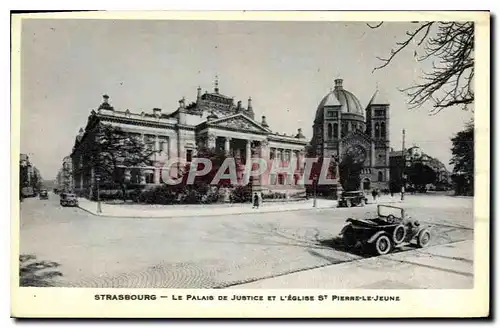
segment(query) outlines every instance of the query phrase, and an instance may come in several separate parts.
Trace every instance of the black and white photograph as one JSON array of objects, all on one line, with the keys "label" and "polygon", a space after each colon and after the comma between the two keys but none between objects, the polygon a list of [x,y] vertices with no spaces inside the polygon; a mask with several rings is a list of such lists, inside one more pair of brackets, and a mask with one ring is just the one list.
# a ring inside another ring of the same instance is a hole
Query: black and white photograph
[{"label": "black and white photograph", "polygon": [[[346,300],[354,301],[360,290],[389,303],[399,301],[398,290],[474,290],[479,279],[486,283],[488,266],[477,269],[478,220],[475,211],[479,188],[478,173],[489,175],[489,159],[478,164],[477,138],[489,143],[489,106],[477,106],[477,100],[488,101],[489,90],[479,90],[476,58],[489,65],[488,57],[477,57],[478,24],[489,32],[489,12],[474,12],[465,19],[448,14],[404,20],[384,19],[383,14],[372,20],[224,19],[121,18],[109,15],[72,18],[69,12],[18,16],[18,70],[18,101],[19,147],[13,150],[19,159],[15,198],[19,209],[18,228],[18,287],[36,290],[105,289],[95,300],[110,301],[120,298],[113,290],[127,289],[128,299],[145,301],[172,295],[162,290],[226,290],[229,301],[255,300],[258,291],[317,290],[317,295],[295,298],[296,302],[322,300],[322,290],[354,291]],[[484,217],[480,243],[489,248],[488,217]],[[344,296],[332,292],[327,298],[344,301]],[[202,296],[187,294],[187,300],[200,301]],[[133,292],[138,289],[151,291],[154,295]],[[485,194],[481,203],[490,206]]]}]

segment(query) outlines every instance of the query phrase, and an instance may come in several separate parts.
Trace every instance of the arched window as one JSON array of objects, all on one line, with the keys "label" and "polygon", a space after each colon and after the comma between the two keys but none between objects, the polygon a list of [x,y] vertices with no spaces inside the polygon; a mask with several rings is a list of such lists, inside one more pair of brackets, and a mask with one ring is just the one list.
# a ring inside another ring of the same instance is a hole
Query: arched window
[{"label": "arched window", "polygon": [[341,136],[344,137],[347,133],[347,122],[342,122]]},{"label": "arched window", "polygon": [[381,125],[380,133],[382,138],[385,138],[386,136],[386,126],[385,122],[382,122]]},{"label": "arched window", "polygon": [[382,171],[379,171],[378,174],[378,180],[379,182],[383,182],[383,175]]},{"label": "arched window", "polygon": [[375,138],[379,138],[380,136],[380,127],[379,123],[376,123],[375,126]]},{"label": "arched window", "polygon": [[338,123],[334,123],[333,126],[333,132],[334,138],[338,138]]},{"label": "arched window", "polygon": [[371,186],[370,179],[366,178],[364,179],[363,180],[363,189],[365,190],[369,190]]},{"label": "arched window", "polygon": [[329,123],[328,126],[328,139],[332,139],[332,124]]}]

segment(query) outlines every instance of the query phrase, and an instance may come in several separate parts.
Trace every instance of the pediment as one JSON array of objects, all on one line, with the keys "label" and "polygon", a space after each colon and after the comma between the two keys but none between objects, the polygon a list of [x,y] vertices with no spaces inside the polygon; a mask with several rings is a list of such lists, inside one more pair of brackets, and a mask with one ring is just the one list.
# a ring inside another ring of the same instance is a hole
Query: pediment
[{"label": "pediment", "polygon": [[245,132],[262,133],[269,133],[269,131],[256,122],[250,118],[243,114],[238,114],[230,116],[211,121],[207,123],[212,127],[228,129]]}]

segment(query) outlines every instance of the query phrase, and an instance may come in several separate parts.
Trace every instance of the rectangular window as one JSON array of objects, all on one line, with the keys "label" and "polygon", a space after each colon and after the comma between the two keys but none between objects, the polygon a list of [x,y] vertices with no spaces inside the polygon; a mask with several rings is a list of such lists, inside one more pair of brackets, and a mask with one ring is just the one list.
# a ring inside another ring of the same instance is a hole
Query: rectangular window
[{"label": "rectangular window", "polygon": [[384,110],[375,110],[375,116],[380,117],[384,117]]},{"label": "rectangular window", "polygon": [[154,182],[154,173],[146,173],[145,175],[146,183],[149,184],[153,184]]},{"label": "rectangular window", "polygon": [[159,150],[164,153],[167,153],[168,151],[168,137],[160,136],[159,137],[159,145],[160,149]]},{"label": "rectangular window", "polygon": [[144,141],[148,150],[150,151],[154,151],[156,147],[156,137],[153,135],[145,135]]},{"label": "rectangular window", "polygon": [[327,117],[332,118],[337,118],[338,116],[338,112],[336,111],[328,111],[327,113]]},{"label": "rectangular window", "polygon": [[186,160],[188,163],[192,161],[192,156],[193,150],[189,150],[191,149],[187,150],[186,151]]}]

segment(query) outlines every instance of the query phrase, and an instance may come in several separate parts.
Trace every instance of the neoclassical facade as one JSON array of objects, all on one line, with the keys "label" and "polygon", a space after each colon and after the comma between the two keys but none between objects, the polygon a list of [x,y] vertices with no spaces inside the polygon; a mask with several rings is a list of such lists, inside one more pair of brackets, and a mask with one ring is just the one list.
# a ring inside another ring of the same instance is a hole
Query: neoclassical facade
[{"label": "neoclassical facade", "polygon": [[181,159],[188,163],[192,162],[201,147],[222,150],[228,155],[235,157],[242,168],[253,157],[259,157],[271,161],[277,161],[284,165],[293,162],[296,169],[293,174],[271,175],[268,182],[270,189],[281,186],[292,185],[298,180],[303,171],[304,150],[307,142],[300,129],[296,134],[290,135],[274,133],[266,122],[266,117],[262,116],[261,121],[256,121],[250,97],[245,108],[240,100],[235,103],[233,99],[219,92],[217,80],[213,92],[202,92],[201,87],[197,89],[195,101],[187,102],[184,98],[179,101],[177,109],[167,112],[159,108],[155,108],[148,112],[135,113],[128,110],[120,110],[111,106],[108,95],[103,96],[103,102],[97,109],[92,111],[85,129],[81,129],[76,139],[72,154],[74,185],[76,190],[84,190],[92,187],[95,182],[94,172],[84,169],[85,158],[82,146],[93,124],[97,121],[119,127],[128,133],[141,137],[148,144],[152,145],[156,151],[151,158],[153,165],[139,168],[125,168],[125,173],[132,183],[155,185],[162,183],[161,167],[173,158]]},{"label": "neoclassical facade", "polygon": [[[386,189],[390,180],[390,165],[389,161],[390,151],[389,125],[390,121],[389,102],[376,90],[366,107],[362,107],[361,103],[355,95],[343,88],[343,79],[336,79],[334,88],[321,100],[317,109],[313,127],[313,135],[308,152],[308,156],[328,158],[333,158],[340,163],[349,155],[355,162],[364,164],[361,179],[362,183],[361,188],[366,190],[373,188]],[[341,184],[337,180],[337,186]]]}]

